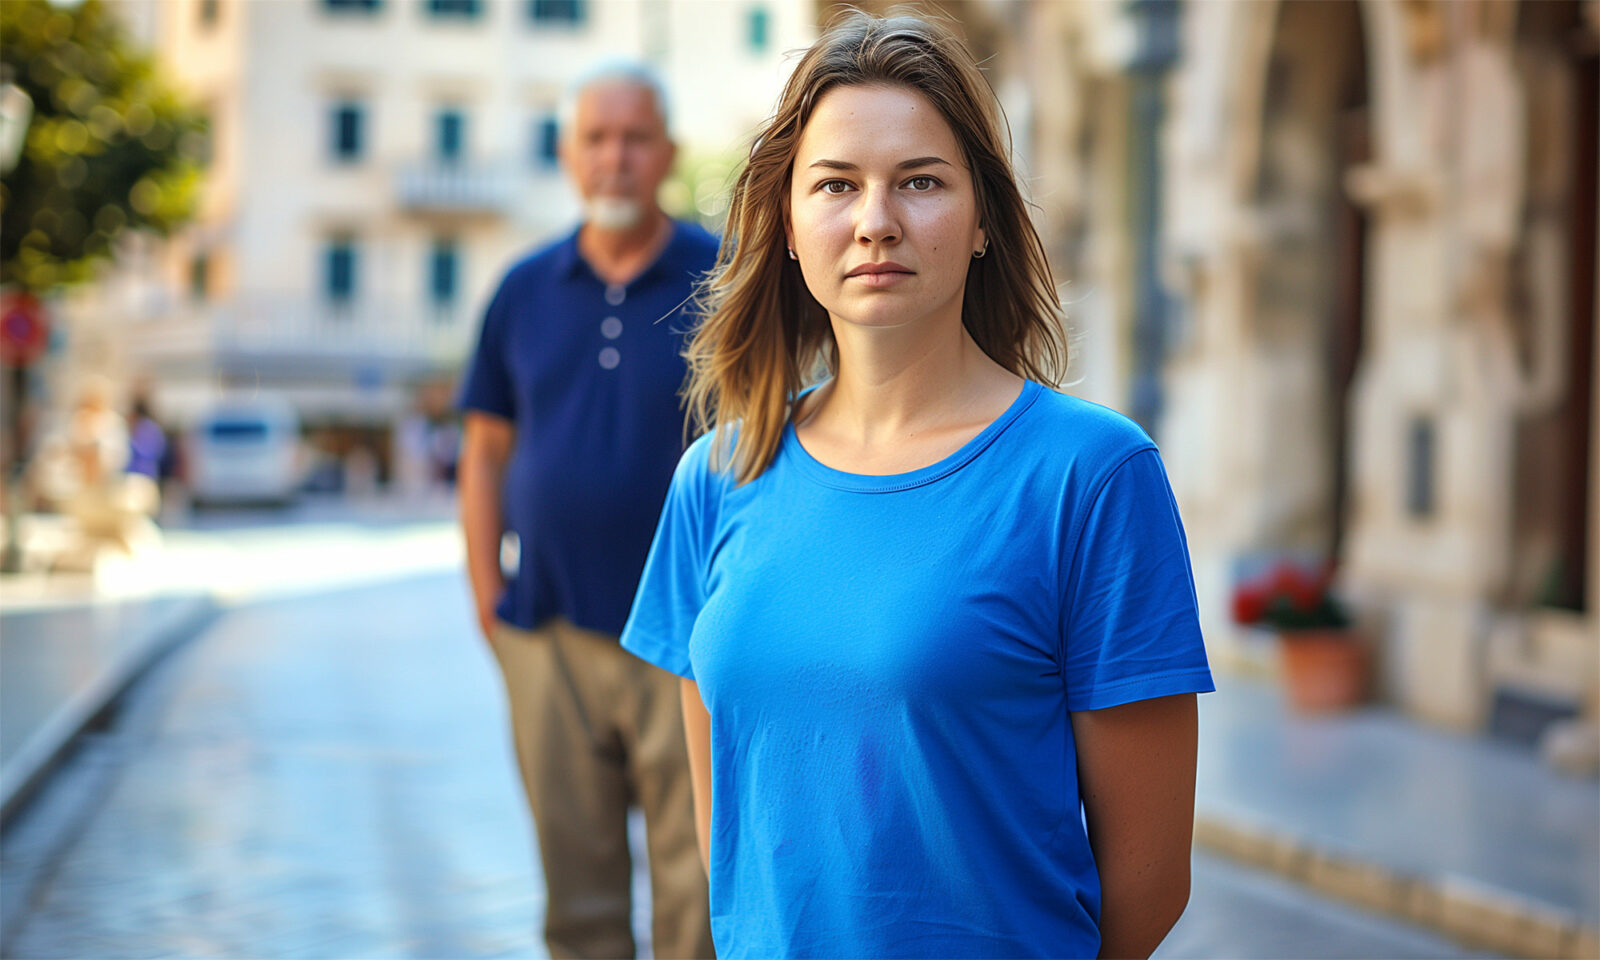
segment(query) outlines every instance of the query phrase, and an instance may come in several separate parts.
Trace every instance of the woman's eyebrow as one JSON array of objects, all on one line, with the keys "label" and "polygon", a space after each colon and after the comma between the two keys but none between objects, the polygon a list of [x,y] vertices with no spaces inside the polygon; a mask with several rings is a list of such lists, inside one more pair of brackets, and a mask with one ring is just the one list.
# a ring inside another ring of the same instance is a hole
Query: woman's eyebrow
[{"label": "woman's eyebrow", "polygon": [[[947,161],[937,156],[928,156],[902,161],[896,165],[896,170],[903,170],[937,165],[954,166]],[[855,164],[844,161],[823,158],[815,161],[808,166],[812,168],[821,168],[845,171],[856,171],[860,168]]]}]

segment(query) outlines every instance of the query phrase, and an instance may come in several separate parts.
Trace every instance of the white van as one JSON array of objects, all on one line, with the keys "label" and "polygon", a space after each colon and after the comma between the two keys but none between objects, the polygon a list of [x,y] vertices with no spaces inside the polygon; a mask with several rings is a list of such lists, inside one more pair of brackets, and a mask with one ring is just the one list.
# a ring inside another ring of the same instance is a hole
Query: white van
[{"label": "white van", "polygon": [[298,415],[286,401],[267,399],[226,401],[212,408],[196,422],[187,435],[186,475],[192,497],[197,503],[291,502],[299,490],[305,465]]}]

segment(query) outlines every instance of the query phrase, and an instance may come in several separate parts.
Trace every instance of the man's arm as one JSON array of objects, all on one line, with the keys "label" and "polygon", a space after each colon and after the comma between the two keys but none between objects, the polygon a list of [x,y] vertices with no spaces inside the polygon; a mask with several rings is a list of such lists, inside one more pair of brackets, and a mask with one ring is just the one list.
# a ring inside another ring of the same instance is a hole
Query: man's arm
[{"label": "man's arm", "polygon": [[1148,957],[1183,913],[1189,898],[1198,725],[1195,695],[1185,694],[1146,700],[1099,710],[1073,712],[1072,721],[1077,747],[1078,771],[1089,836],[1102,887],[1100,958]]},{"label": "man's arm", "polygon": [[709,875],[709,853],[712,792],[710,735],[710,718],[698,692],[697,682],[681,678],[680,687],[690,769],[696,832],[703,865]]},{"label": "man's arm", "polygon": [[502,531],[502,482],[514,441],[514,427],[510,420],[488,414],[470,411],[465,414],[462,450],[458,466],[458,491],[461,523],[465,539],[467,569],[479,626],[486,640],[492,636],[495,620],[495,608],[505,587],[500,558]]}]

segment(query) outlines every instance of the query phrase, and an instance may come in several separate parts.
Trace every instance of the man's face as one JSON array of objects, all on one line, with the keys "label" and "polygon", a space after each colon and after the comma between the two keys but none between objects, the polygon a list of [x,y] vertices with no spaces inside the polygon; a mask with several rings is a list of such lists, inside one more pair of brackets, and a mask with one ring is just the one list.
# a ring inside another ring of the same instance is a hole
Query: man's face
[{"label": "man's face", "polygon": [[589,224],[606,230],[628,230],[642,222],[647,214],[655,210],[657,189],[671,168],[676,148],[667,136],[653,93],[647,88],[624,80],[593,85],[578,96],[572,121],[561,142],[562,162],[584,203]]}]

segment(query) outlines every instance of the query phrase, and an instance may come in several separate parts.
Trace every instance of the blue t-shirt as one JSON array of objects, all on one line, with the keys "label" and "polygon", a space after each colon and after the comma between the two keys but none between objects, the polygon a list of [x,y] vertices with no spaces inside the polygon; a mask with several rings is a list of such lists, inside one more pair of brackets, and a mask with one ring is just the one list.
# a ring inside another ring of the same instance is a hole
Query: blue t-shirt
[{"label": "blue t-shirt", "polygon": [[1070,712],[1211,689],[1184,534],[1157,450],[1140,428],[1108,409],[1028,383],[1005,414],[947,459],[907,474],[865,477],[828,468],[808,455],[789,426],[774,463],[743,487],[709,466],[710,436],[695,442],[677,468],[622,645],[667,670],[696,680],[710,715],[713,791],[710,870],[712,925],[719,957],[1094,957],[1098,950],[1099,883],[1081,814]]},{"label": "blue t-shirt", "polygon": [[520,539],[520,564],[499,606],[499,618],[527,629],[558,613],[583,628],[618,634],[626,617],[668,484],[684,447],[684,415],[677,395],[687,371],[681,354],[692,323],[685,310],[695,281],[714,264],[719,241],[700,227],[677,222],[672,239],[654,264],[627,286],[605,284],[578,253],[577,232],[521,261],[508,272],[486,313],[480,339],[461,392],[460,407],[509,419],[515,426],[515,447],[503,482],[503,524]]}]

